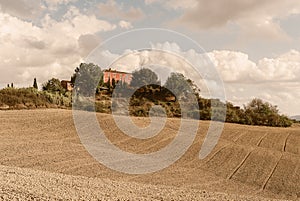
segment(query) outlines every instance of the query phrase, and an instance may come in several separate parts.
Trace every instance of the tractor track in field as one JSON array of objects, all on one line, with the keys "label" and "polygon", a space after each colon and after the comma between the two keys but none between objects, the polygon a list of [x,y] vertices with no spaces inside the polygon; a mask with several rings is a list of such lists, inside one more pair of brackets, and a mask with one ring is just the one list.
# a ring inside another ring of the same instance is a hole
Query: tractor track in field
[{"label": "tractor track in field", "polygon": [[270,173],[266,179],[265,180],[261,188],[261,190],[263,190],[267,187],[266,186],[273,175],[279,163],[282,158],[282,153],[281,155],[276,163],[272,169]]},{"label": "tractor track in field", "polygon": [[248,153],[240,163],[234,170],[230,175],[228,175],[227,179],[231,179],[233,176],[241,167],[246,161],[252,152],[254,150],[249,151]]}]

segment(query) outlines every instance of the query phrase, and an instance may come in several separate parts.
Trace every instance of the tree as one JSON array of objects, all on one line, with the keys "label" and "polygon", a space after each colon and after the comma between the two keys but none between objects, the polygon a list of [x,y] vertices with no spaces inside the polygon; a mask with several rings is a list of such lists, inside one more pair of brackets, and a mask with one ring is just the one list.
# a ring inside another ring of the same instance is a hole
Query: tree
[{"label": "tree", "polygon": [[116,81],[114,77],[112,80],[112,88],[114,89],[116,86]]},{"label": "tree", "polygon": [[102,87],[104,86],[104,77],[103,72],[100,78],[99,85],[97,86]]},{"label": "tree", "polygon": [[111,85],[110,76],[109,78],[108,76],[108,83],[107,81],[106,86],[110,91]]},{"label": "tree", "polygon": [[165,87],[171,91],[174,95],[178,97],[182,95],[184,93],[190,93],[192,92],[192,88],[190,84],[186,78],[185,78],[183,74],[179,73],[176,73],[172,72],[170,76],[168,78],[164,86]]},{"label": "tree", "polygon": [[55,78],[53,78],[47,81],[47,82],[43,84],[43,91],[48,91],[52,93],[57,93],[57,92],[61,94],[65,92],[65,90],[62,86],[60,80]]},{"label": "tree", "polygon": [[235,107],[232,103],[228,102],[226,104],[227,109],[226,112],[226,122],[239,123],[241,123],[240,116],[240,112],[239,114],[240,109],[239,107]]},{"label": "tree", "polygon": [[256,125],[275,126],[279,126],[283,127],[290,126],[292,122],[288,117],[279,114],[279,109],[278,111],[277,106],[274,106],[267,102],[265,102],[260,99],[255,98],[249,103],[245,106],[244,107],[244,114],[246,123],[252,125]]},{"label": "tree", "polygon": [[160,85],[160,82],[156,73],[151,70],[147,68],[142,68],[142,69],[134,71],[132,74],[132,78],[131,85],[133,87],[137,87],[139,88],[143,86],[150,85]]},{"label": "tree", "polygon": [[33,86],[35,89],[38,89],[37,81],[35,77],[34,79]]},{"label": "tree", "polygon": [[11,88],[14,88],[14,84],[12,82],[11,84]]},{"label": "tree", "polygon": [[84,96],[90,96],[94,94],[95,94],[97,86],[99,85],[101,77],[103,76],[103,74],[100,67],[92,63],[87,64],[85,63],[81,63],[75,70],[75,72],[71,78],[71,82],[77,92]]}]

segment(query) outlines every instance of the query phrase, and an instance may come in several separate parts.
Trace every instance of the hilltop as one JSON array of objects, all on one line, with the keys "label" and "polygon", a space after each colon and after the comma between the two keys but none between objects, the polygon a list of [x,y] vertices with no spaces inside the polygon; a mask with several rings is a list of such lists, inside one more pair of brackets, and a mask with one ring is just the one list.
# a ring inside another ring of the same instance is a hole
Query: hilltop
[{"label": "hilltop", "polygon": [[297,116],[291,116],[290,118],[295,120],[300,121],[300,115],[295,115]]}]

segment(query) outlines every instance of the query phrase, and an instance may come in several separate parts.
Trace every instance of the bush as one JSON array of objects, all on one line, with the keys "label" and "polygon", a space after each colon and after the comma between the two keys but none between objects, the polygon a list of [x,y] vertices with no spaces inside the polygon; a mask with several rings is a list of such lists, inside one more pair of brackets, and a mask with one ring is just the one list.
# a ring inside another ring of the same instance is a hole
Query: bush
[{"label": "bush", "polygon": [[58,107],[71,107],[71,97],[69,93],[66,97],[66,95],[64,95],[57,93],[52,93],[45,91],[42,92],[32,87],[28,88],[7,88],[0,90],[0,105],[5,105],[9,106],[10,109],[31,109],[45,107],[57,106]]}]

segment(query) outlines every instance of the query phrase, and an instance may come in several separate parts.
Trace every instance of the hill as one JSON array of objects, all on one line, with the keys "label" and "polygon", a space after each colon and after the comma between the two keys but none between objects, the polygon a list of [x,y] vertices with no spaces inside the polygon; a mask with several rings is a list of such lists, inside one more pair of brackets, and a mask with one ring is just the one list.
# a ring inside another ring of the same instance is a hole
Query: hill
[{"label": "hill", "polygon": [[300,115],[295,115],[297,116],[292,116],[289,118],[295,120],[300,121]]},{"label": "hill", "polygon": [[[68,110],[24,110],[20,111],[0,111],[1,140],[0,147],[0,166],[27,168],[35,171],[29,173],[35,181],[42,174],[46,174],[45,179],[50,178],[57,182],[58,187],[66,189],[66,195],[72,192],[68,182],[64,183],[51,176],[47,172],[90,178],[89,181],[99,180],[95,185],[102,185],[99,183],[109,180],[107,187],[123,185],[130,187],[131,196],[143,195],[143,186],[150,185],[150,196],[156,197],[152,194],[157,191],[159,198],[168,200],[168,194],[175,200],[185,198],[200,199],[204,192],[220,193],[224,195],[241,195],[234,199],[230,196],[230,200],[254,200],[248,197],[254,195],[259,201],[263,198],[294,199],[300,197],[300,174],[299,170],[300,158],[300,127],[296,125],[290,128],[278,128],[249,126],[233,124],[226,124],[219,142],[211,154],[205,160],[199,160],[199,151],[209,125],[209,121],[191,121],[191,123],[199,123],[200,128],[193,144],[182,158],[169,167],[158,172],[142,175],[128,175],[111,170],[94,160],[81,144],[74,126],[72,112]],[[148,153],[157,151],[164,147],[172,141],[180,124],[180,119],[168,119],[164,129],[157,135],[149,139],[141,140],[123,135],[114,122],[111,115],[97,113],[99,122],[107,137],[113,144],[126,151],[136,153]],[[146,127],[150,119],[142,117],[133,117],[135,124]],[[51,192],[51,185],[39,180],[38,187],[42,192]],[[11,177],[16,179],[16,175],[20,175],[13,167],[10,174],[1,173],[2,178]],[[88,189],[85,178],[83,183],[77,185],[75,189]],[[182,190],[183,198],[179,197],[180,193],[172,194],[172,189],[177,192]],[[116,196],[116,193],[106,191],[108,196]],[[36,169],[45,173],[35,173]],[[16,186],[6,186],[12,187],[16,193]],[[53,195],[59,198],[60,193]]]}]

